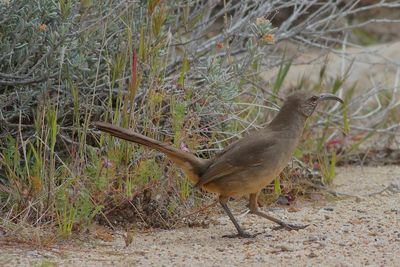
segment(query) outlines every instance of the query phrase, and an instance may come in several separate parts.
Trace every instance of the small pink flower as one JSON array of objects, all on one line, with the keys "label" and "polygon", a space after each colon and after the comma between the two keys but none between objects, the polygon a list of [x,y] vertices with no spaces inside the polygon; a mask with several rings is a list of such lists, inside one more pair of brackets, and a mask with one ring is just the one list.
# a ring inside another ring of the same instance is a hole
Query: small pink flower
[{"label": "small pink flower", "polygon": [[329,141],[326,144],[327,147],[335,147],[343,144],[343,140],[337,139],[333,139]]},{"label": "small pink flower", "polygon": [[39,32],[42,32],[46,31],[47,27],[46,24],[39,24],[38,29]]},{"label": "small pink flower", "polygon": [[109,168],[113,166],[112,162],[107,158],[103,158],[103,165],[105,168]]},{"label": "small pink flower", "polygon": [[187,152],[191,152],[190,151],[185,143],[182,142],[180,145],[180,149],[183,151]]},{"label": "small pink flower", "polygon": [[224,48],[224,44],[222,42],[218,42],[216,45],[217,50],[218,49],[220,49]]},{"label": "small pink flower", "polygon": [[318,162],[314,162],[313,165],[313,169],[316,170],[320,170],[321,168],[320,169],[320,164]]}]

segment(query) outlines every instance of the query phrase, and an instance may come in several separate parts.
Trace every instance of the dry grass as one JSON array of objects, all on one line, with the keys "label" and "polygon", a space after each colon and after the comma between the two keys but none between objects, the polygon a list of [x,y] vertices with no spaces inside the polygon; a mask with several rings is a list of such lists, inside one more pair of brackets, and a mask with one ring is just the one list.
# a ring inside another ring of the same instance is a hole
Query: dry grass
[{"label": "dry grass", "polygon": [[[210,202],[212,196],[193,190],[181,171],[159,154],[98,133],[91,126],[92,120],[108,121],[197,153],[200,157],[210,157],[229,143],[268,122],[281,103],[281,89],[291,64],[277,44],[288,39],[308,45],[331,49],[350,45],[346,34],[360,25],[344,26],[347,16],[381,7],[398,7],[399,3],[381,3],[363,6],[347,4],[337,7],[333,0],[321,4],[296,1],[278,1],[258,3],[194,1],[102,1],[95,5],[92,1],[55,1],[41,0],[40,5],[18,1],[1,4],[0,65],[0,211],[2,215],[1,228],[9,234],[14,234],[33,243],[49,243],[56,238],[87,229],[96,220],[112,228],[127,223],[142,227],[174,227],[179,216]],[[345,108],[334,106],[318,114],[308,123],[302,143],[295,155],[302,163],[295,162],[285,176],[284,182],[275,182],[273,200],[280,195],[299,195],[305,190],[296,186],[297,179],[311,175],[326,184],[333,179],[335,163],[330,156],[335,154],[337,162],[348,156],[348,151],[357,151],[359,144],[379,132],[391,133],[398,127],[399,117],[391,113],[399,104],[395,98],[398,84],[387,90],[375,88],[356,98],[351,86],[345,83],[346,72],[335,81],[328,81],[322,68],[319,83],[310,86],[300,82],[298,87],[339,94],[347,100]],[[277,77],[267,85],[259,86],[258,73],[275,66],[281,66]],[[347,135],[355,118],[365,126],[354,125],[363,135],[354,142]],[[45,238],[41,229],[54,229],[58,230]],[[360,102],[371,102],[368,106],[360,109]],[[337,140],[346,140],[346,145],[335,145]],[[321,168],[322,178],[314,172]],[[379,23],[371,20],[362,24]]]}]

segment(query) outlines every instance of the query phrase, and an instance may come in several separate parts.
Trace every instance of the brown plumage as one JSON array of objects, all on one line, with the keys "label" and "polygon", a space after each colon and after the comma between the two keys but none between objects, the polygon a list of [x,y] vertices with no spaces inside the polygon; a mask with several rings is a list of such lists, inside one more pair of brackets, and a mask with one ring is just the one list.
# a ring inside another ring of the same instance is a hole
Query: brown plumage
[{"label": "brown plumage", "polygon": [[268,215],[258,210],[257,198],[262,189],[274,180],[288,163],[299,141],[307,118],[311,116],[320,101],[329,99],[344,102],[339,98],[330,94],[313,95],[305,92],[296,92],[288,97],[278,113],[268,126],[245,137],[230,145],[211,159],[202,159],[169,145],[131,131],[104,122],[96,122],[96,128],[117,137],[153,148],[164,153],[185,172],[194,185],[218,194],[220,203],[237,229],[238,234],[231,236],[248,237],[254,236],[244,232],[226,205],[230,196],[250,195],[250,212],[270,220],[289,230],[300,229],[307,227],[289,224]]}]

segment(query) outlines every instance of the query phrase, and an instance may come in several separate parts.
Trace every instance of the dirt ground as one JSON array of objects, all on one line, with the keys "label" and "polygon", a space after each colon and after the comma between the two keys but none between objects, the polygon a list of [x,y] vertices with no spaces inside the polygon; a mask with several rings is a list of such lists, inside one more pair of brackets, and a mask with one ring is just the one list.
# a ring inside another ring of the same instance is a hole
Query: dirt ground
[{"label": "dirt ground", "polygon": [[297,231],[272,231],[273,224],[266,220],[252,215],[239,215],[245,208],[242,202],[235,211],[242,225],[250,232],[263,232],[254,239],[237,239],[221,238],[222,235],[236,232],[233,226],[223,213],[215,215],[215,221],[206,229],[200,227],[171,230],[159,230],[148,233],[136,233],[131,244],[126,248],[124,240],[119,234],[109,243],[98,239],[60,244],[50,249],[41,249],[9,245],[0,247],[0,266],[291,266],[400,266],[400,166],[388,167],[350,167],[338,168],[334,186],[335,191],[359,196],[361,198],[348,197],[327,201],[317,200],[299,203],[293,208],[261,208],[275,216],[294,223],[311,224],[308,228]]}]

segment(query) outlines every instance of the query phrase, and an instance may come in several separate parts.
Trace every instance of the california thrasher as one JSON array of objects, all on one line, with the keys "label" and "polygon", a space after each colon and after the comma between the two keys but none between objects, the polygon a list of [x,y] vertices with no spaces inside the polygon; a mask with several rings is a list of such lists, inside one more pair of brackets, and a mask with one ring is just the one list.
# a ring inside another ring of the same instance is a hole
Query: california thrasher
[{"label": "california thrasher", "polygon": [[250,212],[279,224],[279,228],[294,230],[301,229],[307,226],[289,224],[259,211],[257,199],[261,190],[273,181],[280,173],[287,164],[300,139],[307,118],[312,115],[319,102],[326,100],[335,100],[343,103],[343,99],[331,94],[312,95],[306,92],[296,92],[289,96],[276,116],[268,126],[240,139],[227,147],[213,158],[209,159],[203,159],[164,143],[123,128],[118,127],[108,123],[100,122],[94,123],[98,129],[120,138],[147,146],[162,152],[171,160],[180,167],[196,187],[200,187],[209,192],[213,192],[219,194],[219,202],[238,231],[238,235],[231,235],[226,237],[254,237],[242,229],[226,204],[231,196],[250,195],[249,202]]}]

